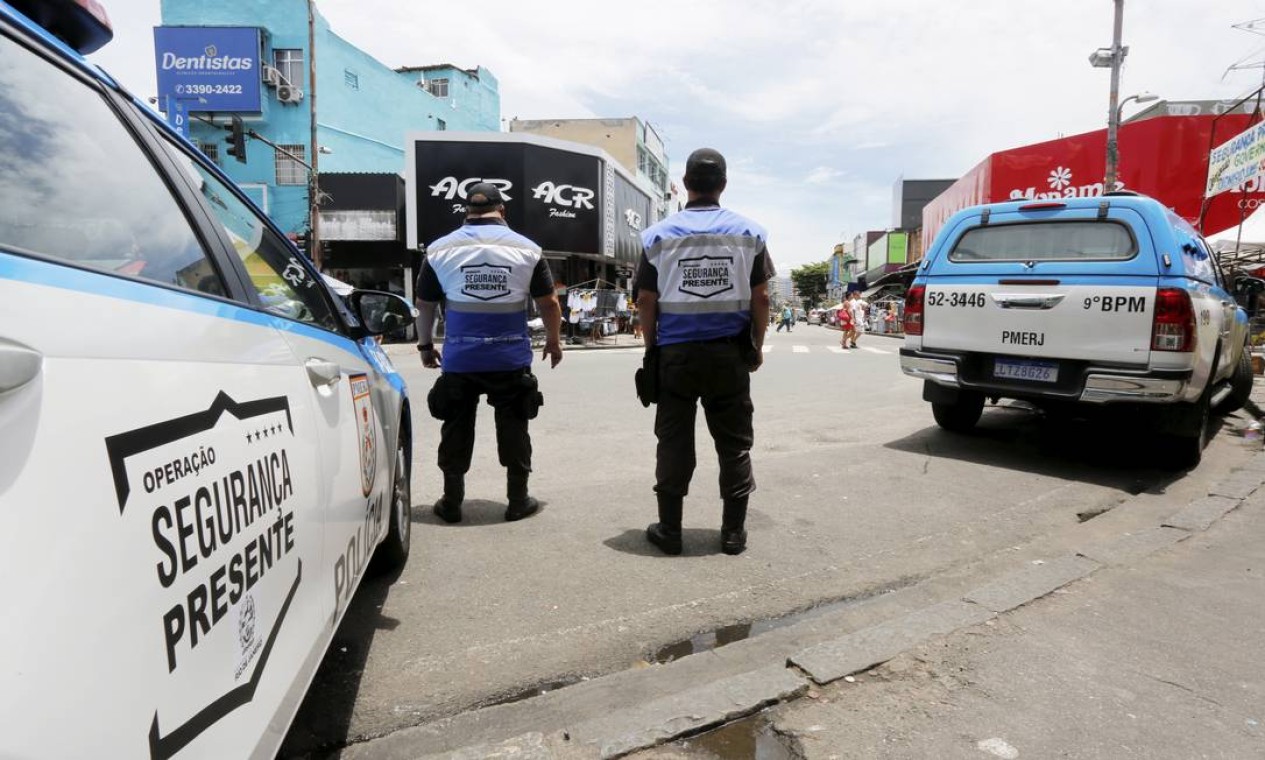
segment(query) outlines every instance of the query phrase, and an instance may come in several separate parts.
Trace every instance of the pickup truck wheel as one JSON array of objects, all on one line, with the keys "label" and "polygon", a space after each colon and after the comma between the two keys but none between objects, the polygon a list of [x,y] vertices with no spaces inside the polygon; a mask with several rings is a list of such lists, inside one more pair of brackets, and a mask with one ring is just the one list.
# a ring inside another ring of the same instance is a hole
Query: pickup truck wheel
[{"label": "pickup truck wheel", "polygon": [[1160,462],[1165,469],[1176,471],[1192,469],[1201,463],[1203,450],[1208,442],[1208,432],[1210,413],[1210,396],[1206,392],[1194,405],[1194,416],[1198,423],[1197,430],[1165,435],[1158,441]]},{"label": "pickup truck wheel", "polygon": [[940,427],[951,432],[962,433],[968,432],[975,427],[982,413],[984,402],[984,395],[961,390],[956,401],[951,403],[939,402],[932,402],[933,416]]},{"label": "pickup truck wheel", "polygon": [[1237,411],[1247,404],[1253,387],[1254,377],[1250,353],[1246,345],[1230,379],[1231,391],[1229,395],[1222,403],[1218,411],[1226,414]]},{"label": "pickup truck wheel", "polygon": [[380,573],[390,572],[402,568],[407,561],[411,540],[411,483],[409,461],[406,447],[402,439],[397,445],[391,500],[389,506],[390,512],[388,533],[376,551],[373,562],[375,570]]}]

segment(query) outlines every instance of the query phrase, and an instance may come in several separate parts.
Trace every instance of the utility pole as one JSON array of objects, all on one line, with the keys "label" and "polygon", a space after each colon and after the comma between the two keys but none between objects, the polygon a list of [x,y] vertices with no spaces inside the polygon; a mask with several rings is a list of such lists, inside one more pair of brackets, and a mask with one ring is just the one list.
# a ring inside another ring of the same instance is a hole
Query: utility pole
[{"label": "utility pole", "polygon": [[1116,189],[1119,154],[1118,148],[1119,110],[1119,90],[1120,72],[1126,52],[1121,43],[1124,0],[1114,0],[1115,7],[1113,33],[1113,41],[1111,51],[1111,73],[1109,103],[1106,166],[1104,182],[1104,192],[1110,192]]},{"label": "utility pole", "polygon": [[310,226],[308,238],[309,255],[318,272],[323,270],[323,253],[320,236],[320,220],[319,213],[321,193],[320,194],[318,164],[319,156],[317,110],[316,102],[317,92],[315,29],[315,0],[307,0],[308,18],[309,101],[310,123],[310,144],[309,203]]}]

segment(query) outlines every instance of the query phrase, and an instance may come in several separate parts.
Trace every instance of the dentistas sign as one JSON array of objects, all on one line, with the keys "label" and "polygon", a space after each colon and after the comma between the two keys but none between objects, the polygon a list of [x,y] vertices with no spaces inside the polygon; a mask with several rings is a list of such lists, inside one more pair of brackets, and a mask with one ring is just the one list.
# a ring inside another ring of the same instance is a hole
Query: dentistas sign
[{"label": "dentistas sign", "polygon": [[186,111],[260,112],[261,108],[260,31],[254,27],[155,27],[154,34],[159,106],[164,112],[179,105]]}]

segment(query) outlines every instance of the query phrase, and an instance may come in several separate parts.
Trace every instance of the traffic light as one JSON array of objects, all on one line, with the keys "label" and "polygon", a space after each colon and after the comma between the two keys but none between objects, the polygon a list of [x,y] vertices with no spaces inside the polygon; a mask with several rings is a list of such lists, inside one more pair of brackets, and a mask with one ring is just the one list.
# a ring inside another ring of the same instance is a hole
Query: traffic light
[{"label": "traffic light", "polygon": [[227,153],[235,158],[242,163],[246,163],[247,159],[246,148],[246,136],[244,130],[243,123],[240,117],[233,115],[231,121],[230,134],[225,140],[229,147]]}]

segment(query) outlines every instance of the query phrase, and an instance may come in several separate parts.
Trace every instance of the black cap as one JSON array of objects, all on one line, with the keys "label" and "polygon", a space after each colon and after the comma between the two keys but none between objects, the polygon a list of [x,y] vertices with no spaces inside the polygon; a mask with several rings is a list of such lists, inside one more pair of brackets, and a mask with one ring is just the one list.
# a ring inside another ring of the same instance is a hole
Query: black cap
[{"label": "black cap", "polygon": [[473,185],[467,192],[467,206],[471,208],[480,208],[484,209],[493,208],[504,203],[504,199],[499,188],[489,182],[481,182]]},{"label": "black cap", "polygon": [[686,162],[685,177],[708,177],[706,176],[725,178],[727,169],[725,159],[718,151],[708,148],[701,148],[691,153]]}]

